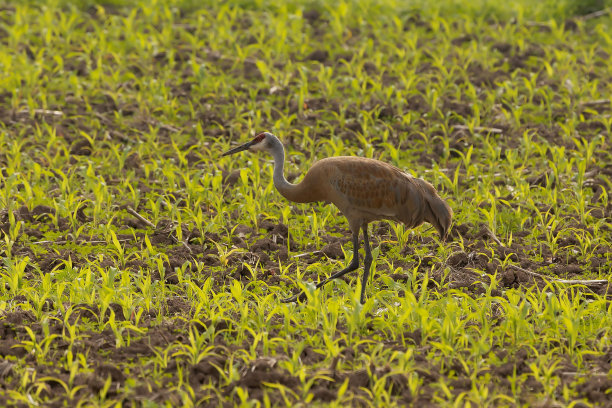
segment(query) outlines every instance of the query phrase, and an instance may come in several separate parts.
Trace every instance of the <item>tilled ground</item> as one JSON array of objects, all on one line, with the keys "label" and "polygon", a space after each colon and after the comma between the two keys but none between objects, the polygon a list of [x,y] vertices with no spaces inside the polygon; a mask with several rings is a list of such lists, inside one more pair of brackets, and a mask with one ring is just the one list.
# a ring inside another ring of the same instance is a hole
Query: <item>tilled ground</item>
[{"label": "tilled ground", "polygon": [[[467,372],[459,360],[442,356],[432,360],[432,347],[419,331],[401,333],[394,338],[369,324],[361,337],[364,344],[348,345],[342,337],[342,326],[337,334],[341,351],[326,365],[327,356],[308,346],[298,353],[301,363],[308,368],[306,381],[290,373],[278,363],[292,358],[295,349],[278,346],[272,357],[260,347],[255,349],[256,358],[240,367],[240,378],[228,384],[220,385],[222,377],[230,372],[237,354],[252,348],[253,335],[242,333],[243,341],[236,343],[238,317],[217,321],[190,320],[193,306],[178,295],[166,299],[162,308],[163,324],[156,324],[156,313],[145,313],[130,335],[129,344],[118,345],[112,329],[81,331],[82,339],[71,345],[72,353],[86,355],[88,371],[75,374],[58,368],[70,343],[65,339],[69,326],[81,322],[107,322],[112,313],[117,321],[131,320],[135,316],[125,316],[122,306],[112,302],[104,313],[97,304],[55,305],[47,300],[39,307],[48,317],[42,322],[30,311],[23,310],[24,296],[12,298],[15,311],[4,313],[0,322],[0,387],[5,390],[16,389],[22,379],[14,374],[15,358],[34,376],[49,379],[37,394],[52,406],[61,406],[104,391],[106,396],[181,405],[181,393],[172,390],[182,376],[195,390],[195,400],[204,405],[230,405],[235,385],[247,388],[250,398],[264,401],[264,393],[273,383],[301,395],[305,382],[309,384],[312,401],[327,402],[336,400],[343,383],[354,396],[354,404],[369,405],[369,391],[381,380],[399,404],[437,405],[431,400],[441,380],[446,382],[455,397],[470,390],[476,378],[491,378],[487,386],[492,393],[511,395],[517,376],[531,372],[530,363],[535,362],[534,350],[525,347],[510,351],[495,346],[489,353],[492,364],[484,365],[479,372]],[[492,295],[502,296],[505,289],[538,286],[544,290],[550,278],[580,278],[587,267],[575,259],[535,262],[528,256],[532,248],[515,243],[509,248],[494,243],[497,239],[486,226],[458,225],[450,236],[463,239],[465,250],[453,252],[443,264],[432,256],[420,260],[419,272],[430,276],[430,288],[435,291],[459,289],[475,297],[485,294],[495,273],[498,281]],[[292,283],[278,274],[278,261],[287,261],[289,256],[285,244],[289,236],[289,229],[283,223],[261,222],[259,231],[242,224],[233,230],[232,243],[248,251],[231,257],[229,263],[240,266],[202,274],[195,282],[213,277],[213,287],[220,291],[234,279],[247,283],[253,279],[262,280],[273,288]],[[66,245],[65,219],[51,225],[52,208],[39,206],[30,211],[22,206],[15,215],[28,223],[20,241],[13,249],[14,253],[31,256],[35,261],[27,270],[24,279],[36,279],[37,274],[49,274],[69,260],[74,269],[87,263],[87,258],[74,249],[51,250]],[[607,407],[612,381],[607,374],[612,362],[612,346],[602,354],[591,357],[585,363],[590,376],[583,380],[568,356],[552,373],[561,380],[555,386],[560,390],[568,386],[576,387],[579,398]],[[212,267],[219,262],[214,250],[186,241],[181,246],[163,227],[149,233],[150,241],[168,254],[167,270],[171,271],[199,259]],[[189,334],[191,330],[201,333],[211,331],[216,334],[205,357],[194,364],[185,357],[175,358],[164,364],[138,370],[138,361],[149,361],[165,349],[175,350],[190,344]],[[401,373],[385,365],[359,368],[358,356],[369,351],[368,342],[379,343],[386,348],[403,352],[410,349],[417,366],[411,372]],[[340,259],[344,257],[341,246],[350,241],[349,233],[340,236],[322,235],[322,249],[296,254],[305,266],[324,259]],[[118,237],[128,246],[140,246],[147,231],[141,221],[128,215],[124,221],[137,233]],[[30,248],[32,239],[40,240],[51,229],[59,233],[58,241],[37,243],[50,251],[36,256]],[[532,402],[528,394],[544,389],[542,383],[529,376],[518,399],[525,403]],[[377,244],[384,251],[390,244],[383,243],[391,234],[387,225],[383,223],[374,228]],[[387,275],[400,284],[410,281],[411,276],[379,267],[376,275]],[[435,247],[436,242],[414,236],[401,253],[411,253],[416,245]],[[42,345],[46,340],[52,351],[41,362],[31,341],[34,337]],[[594,285],[583,290],[612,298],[608,283]],[[527,272],[552,266],[546,280]],[[418,394],[413,394],[408,385],[410,375],[421,383]],[[244,263],[259,264],[262,271],[254,277]],[[128,261],[124,267],[137,273],[142,263]],[[167,273],[164,280],[169,284],[178,284],[176,273]],[[522,267],[518,269],[502,265],[507,256]],[[498,251],[493,258],[485,254],[492,241]],[[502,310],[493,310],[492,320],[505,319]],[[274,403],[284,403],[283,396],[267,393]],[[306,281],[322,279],[314,272],[305,275]],[[105,258],[105,267],[116,266],[117,260]],[[151,271],[151,280],[161,280],[159,271]],[[16,402],[6,394],[0,400],[7,404]],[[373,291],[385,287],[376,279]],[[347,276],[344,281],[355,284],[355,276]],[[610,248],[599,248],[602,254],[609,254]],[[276,337],[273,324],[268,336]],[[149,377],[152,369],[160,379]],[[66,385],[75,391],[68,395]],[[87,223],[87,216],[83,215],[81,221]],[[206,239],[219,239],[213,234]],[[70,307],[71,314],[62,314]]]},{"label": "tilled ground", "polygon": [[[609,94],[609,53],[598,45],[581,55],[585,40],[601,35],[570,20],[565,27],[492,21],[484,23],[483,33],[456,20],[442,30],[433,18],[414,13],[402,16],[399,31],[420,33],[411,51],[404,37],[393,39],[405,55],[385,54],[391,69],[359,51],[369,41],[388,48],[367,23],[352,22],[340,41],[331,34],[336,26],[332,11],[303,10],[299,19],[315,45],[279,52],[277,60],[265,60],[259,51],[246,59],[205,34],[231,25],[237,43],[246,49],[258,40],[249,30],[266,24],[269,12],[237,9],[238,17],[230,23],[223,21],[231,12],[183,16],[188,23],[160,20],[177,32],[163,50],[145,48],[145,55],[107,49],[96,54],[97,47],[58,35],[48,44],[20,40],[7,30],[20,25],[16,6],[1,7],[0,44],[25,61],[23,69],[39,66],[41,71],[16,81],[13,89],[0,89],[0,132],[9,146],[0,153],[4,210],[0,211],[3,292],[0,301],[0,406],[71,406],[84,401],[104,403],[232,406],[247,398],[273,405],[322,404],[348,397],[353,405],[404,404],[435,406],[477,395],[492,405],[562,406],[559,402],[610,406],[612,350],[608,329],[573,347],[587,352],[577,358],[568,339],[549,337],[521,345],[502,339],[483,354],[470,354],[464,343],[449,351],[439,347],[441,333],[433,337],[403,321],[391,332],[379,318],[396,303],[380,301],[357,330],[342,319],[331,333],[322,333],[320,320],[288,321],[277,312],[264,316],[265,324],[244,321],[258,305],[246,288],[250,308],[204,317],[193,293],[198,289],[224,295],[239,284],[278,299],[295,290],[295,281],[317,282],[352,253],[349,233],[340,219],[315,230],[307,204],[290,206],[291,227],[282,223],[276,194],[254,217],[246,217],[244,184],[258,191],[236,165],[218,161],[216,145],[243,138],[254,123],[264,129],[281,128],[288,151],[288,180],[298,180],[320,146],[333,146],[343,154],[365,154],[369,147],[385,160],[392,145],[412,168],[457,178],[453,190],[437,175],[438,187],[456,210],[446,256],[425,226],[413,232],[402,249],[390,225],[383,222],[369,226],[379,260],[367,295],[387,291],[400,299],[413,295],[508,299],[513,290],[566,296],[581,305],[603,298],[608,310],[612,294],[609,277],[612,264],[610,238],[612,216],[609,102],[590,95]],[[106,23],[112,27],[114,47],[129,41],[124,24],[112,25],[129,11],[109,6],[78,12],[77,25],[89,34]],[[519,88],[526,116],[514,123],[507,113],[521,109],[498,97]],[[343,278],[324,302],[356,290],[359,271]],[[495,235],[480,211],[492,208],[507,216]],[[349,86],[361,74],[364,90],[380,84],[387,90],[356,97]],[[418,77],[410,87],[394,64],[407,58]],[[499,326],[509,317],[500,305],[491,305],[486,325]],[[409,356],[406,368],[377,357],[381,351]],[[219,78],[230,78],[218,90],[202,89],[202,75]],[[260,64],[263,60],[274,73],[287,73],[287,79],[273,85]],[[474,198],[475,185],[490,181],[490,199]],[[566,54],[582,56],[568,70],[579,76],[568,78],[562,65]],[[325,347],[304,346],[299,340],[325,335]],[[460,329],[473,339],[483,322],[470,322]],[[128,307],[130,297],[155,299],[155,304]],[[583,158],[585,167],[580,178],[560,165],[575,166]],[[324,91],[326,72],[341,85],[334,91]],[[489,53],[465,61],[466,52],[482,48]],[[497,163],[482,164],[488,150],[497,151]],[[304,325],[299,335],[287,336],[287,325]],[[533,202],[528,202],[514,177],[525,183]],[[216,175],[221,179],[221,194],[211,195]],[[544,63],[552,64],[559,75],[544,75]],[[293,308],[297,319],[305,319],[304,305]],[[580,206],[563,200],[577,191]],[[583,281],[570,289],[556,280]],[[41,38],[48,32],[32,23],[31,29]],[[300,81],[308,83],[306,96],[298,96]],[[512,160],[518,161],[510,173],[500,168]],[[546,224],[553,215],[563,218],[563,224]],[[537,320],[538,311],[528,310],[523,318]],[[55,78],[81,86],[58,87]],[[390,401],[374,399],[387,389]],[[45,100],[27,104],[44,90]],[[575,89],[585,81],[589,92]],[[530,154],[525,139],[535,141]],[[97,188],[107,191],[98,202]],[[529,222],[515,221],[526,212]],[[211,45],[192,40],[203,36]],[[89,289],[71,292],[71,285]],[[148,14],[140,8],[136,20]]]},{"label": "tilled ground", "polygon": [[[281,351],[274,357],[259,357],[240,369],[240,380],[225,386],[218,386],[220,380],[231,364],[232,356],[238,351],[250,348],[252,339],[247,339],[241,344],[228,344],[220,340],[211,345],[211,355],[194,364],[176,358],[160,371],[164,381],[154,381],[144,372],[139,373],[133,363],[153,357],[157,350],[176,344],[185,344],[189,323],[142,327],[148,334],[136,337],[129,346],[116,347],[114,333],[109,330],[101,332],[88,332],[87,339],[73,346],[73,352],[82,352],[88,356],[89,372],[74,375],[58,369],[51,353],[49,361],[39,361],[20,344],[30,336],[23,327],[28,326],[38,337],[61,336],[65,326],[58,322],[51,323],[45,331],[30,312],[13,312],[5,315],[0,326],[0,352],[5,357],[0,364],[0,385],[6,390],[17,388],[20,379],[12,374],[14,364],[6,356],[19,357],[31,369],[30,373],[40,378],[50,378],[38,395],[49,400],[48,406],[63,406],[89,395],[97,395],[105,387],[110,398],[123,392],[129,377],[138,384],[130,387],[129,400],[180,403],[182,397],[171,389],[178,383],[177,374],[178,368],[196,391],[201,385],[213,385],[217,390],[197,391],[194,400],[217,405],[231,405],[226,398],[233,395],[233,387],[237,385],[247,388],[251,398],[263,400],[263,389],[269,389],[269,384],[279,384],[299,394],[303,381],[278,366],[279,361],[292,358]],[[326,367],[319,364],[326,357],[310,349],[303,349],[299,356],[304,365],[318,367],[309,373],[313,401],[327,402],[336,400],[338,391],[347,380],[348,388],[364,406],[369,404],[368,390],[372,390],[374,384],[382,379],[398,404],[432,405],[432,396],[437,382],[446,380],[454,396],[471,389],[474,376],[485,376],[492,379],[487,386],[491,392],[512,395],[512,380],[524,373],[530,373],[533,350],[520,349],[511,354],[502,349],[491,350],[491,357],[496,363],[482,368],[478,373],[467,373],[459,361],[448,360],[441,363],[431,361],[430,348],[421,338],[421,332],[403,333],[399,341],[384,341],[384,346],[398,351],[413,350],[418,367],[410,373],[393,373],[388,366],[371,366],[355,370],[345,369],[363,350],[347,347]],[[609,405],[608,391],[612,385],[607,375],[612,359],[612,346],[604,355],[590,359],[587,363],[593,374],[577,386],[579,396],[591,402],[605,406]],[[569,360],[555,367],[554,374],[562,380],[557,386],[562,388],[576,383],[577,370]],[[191,325],[191,329],[202,331],[210,329],[232,333],[232,323],[197,322]],[[407,385],[410,375],[416,375],[422,385],[418,395],[413,395]],[[168,303],[168,315],[185,314],[184,305],[173,306],[171,299]],[[531,377],[527,384],[531,392],[541,390],[544,385]],[[67,346],[66,342],[54,341],[57,358]],[[58,380],[70,385],[76,391],[70,396],[66,395],[62,384]],[[86,317],[90,309],[84,306],[74,309],[83,311],[80,317]],[[283,402],[279,394],[271,397],[278,403]],[[2,403],[7,406],[11,400],[5,396]],[[525,394],[523,402],[530,403],[529,395]],[[375,330],[370,333],[374,338]]]}]

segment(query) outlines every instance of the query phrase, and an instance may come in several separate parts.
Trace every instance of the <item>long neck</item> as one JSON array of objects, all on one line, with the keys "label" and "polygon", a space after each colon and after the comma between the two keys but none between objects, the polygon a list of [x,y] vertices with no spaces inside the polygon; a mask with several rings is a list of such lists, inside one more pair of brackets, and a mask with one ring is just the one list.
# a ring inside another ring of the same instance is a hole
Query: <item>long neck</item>
[{"label": "long neck", "polygon": [[298,184],[293,184],[287,181],[284,175],[284,168],[285,154],[283,145],[278,138],[273,137],[273,143],[270,152],[272,154],[274,161],[274,168],[273,179],[274,185],[279,192],[287,199],[294,202],[308,202],[312,201],[308,196],[308,192],[303,182]]},{"label": "long neck", "polygon": [[280,140],[274,137],[272,138],[273,144],[270,153],[272,154],[274,161],[274,167],[273,180],[274,184],[278,191],[284,195],[283,191],[292,190],[295,186],[287,181],[284,175],[284,165],[285,155],[284,148]]}]

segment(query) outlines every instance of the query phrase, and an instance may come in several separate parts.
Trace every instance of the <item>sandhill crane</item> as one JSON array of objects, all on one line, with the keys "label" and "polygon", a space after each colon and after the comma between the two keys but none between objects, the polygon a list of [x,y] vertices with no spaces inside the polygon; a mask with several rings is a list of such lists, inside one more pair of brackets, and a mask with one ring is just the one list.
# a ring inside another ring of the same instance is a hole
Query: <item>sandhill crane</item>
[{"label": "sandhill crane", "polygon": [[[357,269],[359,265],[359,230],[363,231],[365,253],[360,302],[365,303],[365,290],[369,275],[372,258],[367,229],[368,223],[376,220],[387,219],[401,222],[410,228],[416,227],[427,221],[437,229],[442,240],[446,239],[452,220],[452,211],[446,202],[442,200],[432,185],[426,181],[412,176],[393,166],[384,162],[368,158],[344,156],[325,158],[314,163],[299,184],[290,184],[284,176],[284,164],[285,154],[283,145],[279,139],[271,133],[263,132],[247,143],[225,152],[222,156],[230,155],[247,150],[253,152],[262,151],[270,153],[274,160],[273,182],[277,190],[288,200],[299,203],[323,201],[334,203],[347,219],[352,232],[353,256],[349,265],[317,284],[316,289],[331,281]],[[305,299],[305,292],[280,301],[287,303]]]}]

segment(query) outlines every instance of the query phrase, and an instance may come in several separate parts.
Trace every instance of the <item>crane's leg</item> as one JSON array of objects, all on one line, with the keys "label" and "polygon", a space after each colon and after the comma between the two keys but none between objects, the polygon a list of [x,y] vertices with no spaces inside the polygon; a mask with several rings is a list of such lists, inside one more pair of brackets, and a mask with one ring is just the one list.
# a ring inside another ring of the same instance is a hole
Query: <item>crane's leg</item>
[{"label": "crane's leg", "polygon": [[323,286],[332,280],[340,277],[346,274],[355,270],[359,267],[359,229],[356,230],[358,231],[353,233],[353,240],[354,250],[353,257],[350,264],[342,270],[332,275],[328,278],[323,281],[318,283],[316,286],[317,289]]},{"label": "crane's leg", "polygon": [[[332,280],[340,277],[352,271],[356,270],[359,266],[359,228],[353,229],[353,242],[354,250],[353,257],[349,265],[345,268],[335,273],[328,278],[318,283],[316,286],[317,289],[323,286]],[[304,292],[282,300],[280,301],[283,303],[290,303],[295,302],[299,299],[303,301],[307,298]]]},{"label": "crane's leg", "polygon": [[367,223],[362,226],[364,241],[365,256],[364,261],[364,270],[362,278],[361,294],[360,299],[361,304],[365,304],[365,295],[366,287],[368,280],[370,272],[371,264],[373,259],[369,242],[368,236],[368,232]]}]

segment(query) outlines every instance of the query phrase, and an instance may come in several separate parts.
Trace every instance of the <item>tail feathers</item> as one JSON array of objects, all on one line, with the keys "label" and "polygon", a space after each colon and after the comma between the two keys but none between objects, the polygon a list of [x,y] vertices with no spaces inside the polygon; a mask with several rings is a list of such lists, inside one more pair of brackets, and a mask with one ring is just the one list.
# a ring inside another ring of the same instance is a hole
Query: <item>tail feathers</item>
[{"label": "tail feathers", "polygon": [[434,187],[426,181],[418,179],[421,181],[422,190],[424,194],[425,202],[425,220],[434,226],[440,235],[440,237],[444,242],[448,235],[452,221],[453,212],[449,205],[440,197]]},{"label": "tail feathers", "polygon": [[449,205],[436,194],[426,198],[428,209],[430,213],[426,220],[434,226],[438,232],[442,241],[446,240],[451,226],[453,213]]}]

